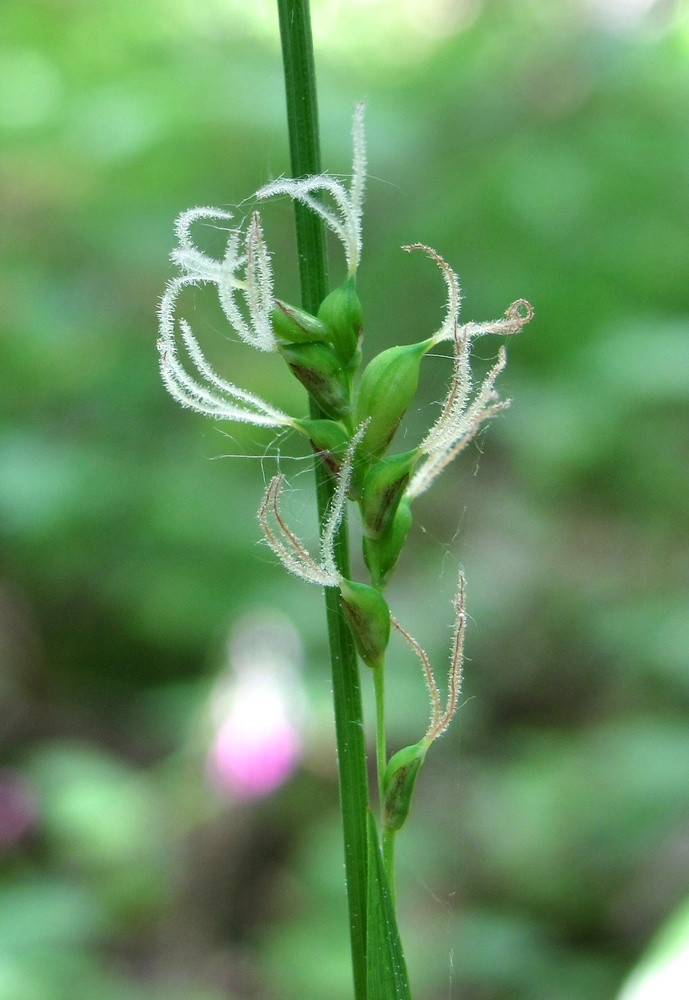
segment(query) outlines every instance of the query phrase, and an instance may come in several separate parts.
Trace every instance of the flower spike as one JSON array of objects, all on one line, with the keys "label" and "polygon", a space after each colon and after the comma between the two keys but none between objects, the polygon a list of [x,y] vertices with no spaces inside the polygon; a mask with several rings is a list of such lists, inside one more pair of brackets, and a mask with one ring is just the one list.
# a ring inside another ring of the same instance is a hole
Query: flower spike
[{"label": "flower spike", "polygon": [[[358,105],[354,115],[352,132],[353,140],[353,159],[351,184],[348,191],[341,182],[325,174],[312,175],[304,178],[282,178],[261,187],[255,196],[260,200],[278,195],[285,194],[301,202],[315,212],[336,235],[343,245],[350,275],[355,274],[359,263],[362,245],[361,226],[366,166],[364,123],[364,102]],[[320,191],[328,193],[335,204],[334,210],[324,204],[315,193]]]}]

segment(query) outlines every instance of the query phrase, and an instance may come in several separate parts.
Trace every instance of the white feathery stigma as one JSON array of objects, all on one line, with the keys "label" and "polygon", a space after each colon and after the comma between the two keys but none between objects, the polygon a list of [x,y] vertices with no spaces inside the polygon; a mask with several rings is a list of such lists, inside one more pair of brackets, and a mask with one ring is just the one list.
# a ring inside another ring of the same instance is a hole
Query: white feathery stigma
[{"label": "white feathery stigma", "polygon": [[426,749],[447,729],[456,711],[462,681],[464,634],[466,621],[465,602],[465,579],[461,571],[459,577],[458,590],[453,600],[455,617],[448,675],[446,707],[442,710],[438,688],[428,656],[419,644],[400,624],[392,615],[391,624],[400,634],[420,660],[429,693],[431,705],[431,717],[427,731],[423,739]]},{"label": "white feathery stigma", "polygon": [[419,445],[419,452],[427,457],[417,468],[406,491],[407,498],[413,499],[425,491],[448,464],[469,444],[485,421],[510,405],[510,400],[501,401],[495,390],[495,381],[507,362],[504,347],[500,348],[497,362],[490,370],[472,399],[472,382],[470,362],[471,345],[474,338],[486,334],[515,335],[533,316],[533,309],[526,300],[520,299],[511,304],[503,317],[494,321],[458,325],[460,298],[459,284],[456,274],[434,250],[422,244],[415,244],[404,249],[421,249],[434,259],[442,271],[448,290],[448,300],[445,320],[431,339],[434,344],[452,338],[454,342],[453,373],[449,389],[438,418]]},{"label": "white feathery stigma", "polygon": [[[360,259],[362,246],[361,228],[366,170],[366,155],[364,125],[364,102],[356,107],[352,128],[353,148],[352,176],[349,190],[339,181],[326,174],[313,175],[302,178],[281,178],[260,188],[255,196],[260,200],[279,195],[285,194],[309,207],[336,235],[343,245],[350,275],[356,273]],[[325,192],[331,196],[334,206],[325,205],[316,192]]]},{"label": "white feathery stigma", "polygon": [[437,263],[441,270],[448,290],[448,297],[445,318],[440,328],[431,338],[434,344],[452,338],[457,327],[460,312],[461,296],[459,280],[456,274],[439,254],[433,248],[421,243],[415,243],[401,247],[404,251],[409,252],[419,249],[424,251],[427,255]]},{"label": "white feathery stigma", "polygon": [[[263,237],[258,212],[253,215],[240,252],[241,228],[230,229],[225,253],[221,260],[211,257],[196,246],[191,236],[191,225],[198,220],[231,220],[231,213],[208,207],[188,209],[177,218],[175,228],[178,244],[170,256],[183,273],[168,282],[158,309],[160,370],[168,391],[182,405],[209,416],[270,427],[291,426],[292,419],[254,394],[239,388],[216,373],[206,359],[188,322],[182,318],[176,323],[175,314],[179,295],[185,287],[211,283],[216,286],[223,311],[234,330],[243,341],[260,350],[271,351],[276,345],[270,318],[273,302],[271,262]],[[192,375],[179,357],[177,329],[188,360],[195,371]],[[241,290],[247,309],[248,321],[234,299],[237,290]],[[244,268],[244,278],[237,277]]]},{"label": "white feathery stigma", "polygon": [[346,504],[352,473],[354,455],[368,422],[360,426],[350,442],[338,476],[337,484],[323,528],[320,543],[319,561],[310,555],[303,543],[287,527],[280,511],[279,502],[284,477],[280,474],[271,479],[258,512],[259,522],[268,544],[288,571],[308,582],[327,587],[339,586],[342,579],[335,562],[335,536],[342,520]]}]

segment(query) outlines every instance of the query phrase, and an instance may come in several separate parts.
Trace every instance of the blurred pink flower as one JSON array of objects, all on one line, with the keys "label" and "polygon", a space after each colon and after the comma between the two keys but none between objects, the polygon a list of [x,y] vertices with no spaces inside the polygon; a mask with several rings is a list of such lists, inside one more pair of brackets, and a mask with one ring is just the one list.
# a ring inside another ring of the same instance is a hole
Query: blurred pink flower
[{"label": "blurred pink flower", "polygon": [[34,796],[23,777],[17,772],[8,769],[0,771],[0,850],[8,849],[16,844],[33,826],[36,820],[37,808]]},{"label": "blurred pink flower", "polygon": [[290,623],[273,615],[261,615],[242,621],[234,631],[229,650],[230,671],[218,684],[210,701],[215,732],[207,759],[208,773],[215,786],[224,793],[246,799],[267,795],[284,783],[297,765],[301,754],[301,721],[303,714],[303,690],[299,670],[301,651],[299,639]]}]

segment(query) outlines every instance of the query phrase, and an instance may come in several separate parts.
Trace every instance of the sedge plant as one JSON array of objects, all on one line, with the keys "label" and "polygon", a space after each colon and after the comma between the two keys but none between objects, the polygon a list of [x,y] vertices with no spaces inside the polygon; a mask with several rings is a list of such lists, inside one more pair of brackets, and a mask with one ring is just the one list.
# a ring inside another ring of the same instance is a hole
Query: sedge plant
[{"label": "sedge plant", "polygon": [[[445,468],[465,449],[485,423],[510,404],[498,396],[496,383],[507,361],[503,346],[494,365],[477,385],[472,378],[471,352],[474,341],[485,334],[516,335],[533,314],[526,300],[513,301],[501,318],[485,323],[460,322],[460,281],[448,263],[432,248],[415,242],[402,249],[422,253],[438,268],[446,289],[445,315],[438,329],[421,341],[393,346],[362,362],[371,353],[363,335],[363,309],[356,290],[361,257],[366,165],[363,103],[355,109],[352,130],[353,160],[348,184],[320,171],[315,83],[307,0],[279,0],[293,174],[257,189],[253,200],[256,208],[246,220],[224,210],[205,206],[182,212],[174,225],[177,244],[171,256],[180,273],[169,281],[159,307],[159,368],[168,391],[179,404],[215,419],[291,431],[308,439],[314,451],[321,534],[315,546],[304,542],[281,509],[282,475],[271,478],[257,512],[264,539],[284,568],[300,580],[324,589],[331,658],[355,1000],[405,1000],[411,994],[394,909],[394,844],[410,812],[415,783],[430,747],[449,726],[458,706],[466,619],[466,583],[460,572],[453,604],[453,626],[445,699],[441,697],[430,658],[389,608],[385,593],[412,524],[414,500],[436,483]],[[212,285],[229,325],[239,339],[256,351],[278,353],[309,395],[309,413],[292,414],[233,382],[212,367],[189,323],[179,313],[179,298],[185,287]],[[417,657],[429,692],[430,723],[419,740],[390,754],[386,743],[385,680],[391,633],[397,632]],[[265,202],[283,195],[295,202],[302,299],[299,307],[275,296],[274,259],[266,243],[260,209]],[[451,344],[446,394],[433,423],[412,449],[394,451],[395,432],[415,398],[425,356],[441,343]],[[371,675],[375,694],[375,788],[369,789],[360,683],[361,670]],[[359,509],[366,580],[351,578],[346,514],[353,504]],[[223,256],[213,258],[195,243],[194,228],[204,221],[228,232]],[[344,277],[329,291],[324,229],[332,231],[342,247]]]}]

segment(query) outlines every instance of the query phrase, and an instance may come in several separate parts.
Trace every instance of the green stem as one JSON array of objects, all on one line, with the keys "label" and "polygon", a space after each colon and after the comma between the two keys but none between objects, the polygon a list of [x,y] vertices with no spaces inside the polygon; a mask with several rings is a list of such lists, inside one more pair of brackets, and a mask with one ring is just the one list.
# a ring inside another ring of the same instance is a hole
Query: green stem
[{"label": "green stem", "polygon": [[381,817],[383,823],[384,795],[384,779],[386,764],[385,708],[384,663],[382,663],[373,670],[376,708],[376,756],[379,802]]},{"label": "green stem", "polygon": [[386,875],[393,908],[395,907],[395,888],[394,865],[394,851],[396,832],[388,827],[383,826],[382,842],[383,854],[383,862]]},{"label": "green stem", "polygon": [[[358,663],[354,644],[340,606],[337,590],[329,587],[325,592],[326,614],[330,646],[347,887],[355,994],[356,1000],[366,1000],[367,809],[368,786]],[[320,172],[320,153],[314,60],[308,0],[278,0],[278,7],[286,90],[291,166],[294,177]],[[326,241],[322,221],[312,211],[295,201],[296,233],[303,307],[314,315],[328,291]],[[316,476],[319,519],[322,526],[334,490],[333,480],[322,466],[317,465]],[[344,519],[335,542],[335,555],[339,571],[349,578],[349,554],[347,525]],[[312,402],[311,417],[323,416]]]},{"label": "green stem", "polygon": [[[320,142],[314,58],[310,19],[309,0],[278,0],[278,8],[286,91],[289,143],[292,175],[296,178],[321,172]],[[294,204],[300,281],[303,307],[314,316],[328,291],[327,247],[322,219],[296,200]]]}]

